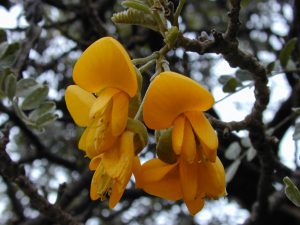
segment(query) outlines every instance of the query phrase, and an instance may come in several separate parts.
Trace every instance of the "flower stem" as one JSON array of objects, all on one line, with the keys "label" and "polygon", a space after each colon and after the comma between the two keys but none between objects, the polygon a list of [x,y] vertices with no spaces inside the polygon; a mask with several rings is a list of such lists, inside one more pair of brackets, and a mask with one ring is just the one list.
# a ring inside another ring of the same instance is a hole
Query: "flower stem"
[{"label": "flower stem", "polygon": [[153,59],[144,65],[140,67],[139,68],[140,73],[142,73],[148,69],[150,68],[148,67],[151,67],[154,63],[155,65],[156,59]]},{"label": "flower stem", "polygon": [[144,58],[140,58],[134,59],[132,61],[133,64],[138,65],[145,64],[149,62],[150,60],[157,59],[159,56],[159,52],[153,52],[152,54]]},{"label": "flower stem", "polygon": [[178,27],[179,26],[178,19],[181,12],[186,1],[187,0],[180,0],[179,3],[179,4],[176,10],[174,17],[174,25]]}]

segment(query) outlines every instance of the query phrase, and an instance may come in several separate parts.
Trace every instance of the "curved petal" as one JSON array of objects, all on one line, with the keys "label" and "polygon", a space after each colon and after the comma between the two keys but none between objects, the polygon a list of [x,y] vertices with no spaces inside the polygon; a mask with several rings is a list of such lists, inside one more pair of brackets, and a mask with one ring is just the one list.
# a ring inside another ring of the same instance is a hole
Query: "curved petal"
[{"label": "curved petal", "polygon": [[120,141],[119,146],[115,146],[115,148],[109,150],[104,153],[103,154],[103,160],[102,158],[103,165],[107,174],[111,177],[118,180],[121,184],[125,184],[126,179],[126,175],[128,171],[132,172],[132,164],[134,156],[134,152],[133,133],[129,131],[125,131],[122,135],[119,140]]},{"label": "curved petal", "polygon": [[203,207],[205,202],[203,198],[199,197],[194,200],[186,201],[185,202],[187,207],[191,215],[193,215],[193,216],[200,211]]},{"label": "curved petal", "polygon": [[196,156],[197,151],[196,144],[195,136],[193,132],[192,128],[189,121],[186,121],[185,123],[184,132],[184,136],[183,141],[181,154],[184,159],[188,162],[190,163],[194,162],[194,160]]},{"label": "curved petal", "polygon": [[190,164],[186,162],[187,161],[181,159],[179,165],[180,181],[184,200],[187,201],[193,200],[196,198],[197,192],[197,164],[195,163]]},{"label": "curved petal", "polygon": [[217,156],[216,162],[215,163],[207,162],[203,162],[198,164],[198,184],[200,193],[198,194],[202,197],[216,198],[217,197],[223,196],[226,194],[225,179],[225,173],[224,168],[221,162]]},{"label": "curved petal", "polygon": [[78,86],[76,85],[71,85],[67,87],[65,94],[65,99],[67,108],[75,122],[78,126],[82,126],[84,127],[88,125],[90,120],[89,117],[89,112],[92,106],[96,99],[91,93],[84,90]]},{"label": "curved petal", "polygon": [[88,147],[87,144],[86,140],[88,132],[88,128],[86,128],[83,132],[81,136],[78,144],[78,148],[83,151],[86,151]]},{"label": "curved petal", "polygon": [[170,164],[168,164],[164,162],[157,158],[153,159],[152,159],[143,164],[141,169],[141,171],[142,169],[140,182],[143,187],[144,183],[149,183],[156,182],[164,178],[166,175],[167,174],[178,165],[178,163]]},{"label": "curved petal", "polygon": [[182,114],[181,116],[177,117],[174,122],[174,126],[172,132],[172,146],[175,153],[175,154],[179,155],[181,152],[183,142],[184,134],[185,118]]},{"label": "curved petal", "polygon": [[175,169],[170,172],[162,179],[158,181],[149,183],[146,183],[142,185],[143,190],[148,193],[152,195],[160,197],[169,200],[178,200],[182,198],[182,193],[179,176],[178,171],[178,169]]},{"label": "curved petal", "polygon": [[128,115],[129,97],[126,93],[122,92],[120,92],[113,97],[113,101],[111,117],[111,129],[112,133],[114,136],[118,136],[125,130],[127,123]]},{"label": "curved petal", "polygon": [[105,88],[103,91],[102,90],[96,100],[92,106],[90,110],[89,115],[90,118],[97,117],[96,113],[97,114],[102,114],[106,108],[110,101],[113,97],[115,95],[120,92],[120,90],[113,88]]},{"label": "curved petal", "polygon": [[98,92],[104,88],[109,87],[117,88],[125,92],[132,97],[136,94],[137,90],[137,80],[135,70],[129,56],[126,51],[120,43],[116,40],[110,37],[106,37],[98,40],[91,45],[85,50],[76,63],[74,69],[73,74],[73,78],[76,84],[88,91],[94,93]]},{"label": "curved petal", "polygon": [[117,187],[121,184],[115,183],[113,186],[111,194],[109,200],[109,208],[113,209],[120,200],[123,194],[125,189],[122,189],[122,191],[120,191],[121,187]]},{"label": "curved petal", "polygon": [[145,97],[145,100],[143,114],[144,120],[147,126],[152,129],[164,129],[170,127],[177,116],[187,111],[191,111],[196,110],[204,111],[208,109],[213,105],[214,101],[213,97],[206,89],[196,82],[191,79],[179,74],[172,72],[163,72],[154,79],[149,88]]},{"label": "curved petal", "polygon": [[93,175],[90,188],[90,197],[92,200],[96,200],[101,197],[100,196],[100,194],[99,196],[97,189],[98,191],[98,185],[101,181],[102,172],[100,166],[101,165],[99,165]]},{"label": "curved petal", "polygon": [[190,122],[195,133],[200,140],[202,142],[210,149],[217,149],[218,147],[218,139],[215,131],[208,120],[202,112],[198,111],[192,111],[184,113]]},{"label": "curved petal", "polygon": [[136,155],[133,160],[132,170],[135,180],[135,184],[136,188],[140,188],[141,186],[140,181],[141,183],[142,175],[142,171],[141,173],[142,169],[141,164],[139,159]]},{"label": "curved petal", "polygon": [[200,143],[200,149],[199,149],[202,154],[204,154],[204,159],[206,159],[213,163],[216,161],[217,153],[217,149],[211,149],[207,147],[204,143]]},{"label": "curved petal", "polygon": [[93,171],[94,170],[96,170],[100,163],[102,158],[102,155],[99,155],[91,159],[90,163],[89,164],[89,169]]}]

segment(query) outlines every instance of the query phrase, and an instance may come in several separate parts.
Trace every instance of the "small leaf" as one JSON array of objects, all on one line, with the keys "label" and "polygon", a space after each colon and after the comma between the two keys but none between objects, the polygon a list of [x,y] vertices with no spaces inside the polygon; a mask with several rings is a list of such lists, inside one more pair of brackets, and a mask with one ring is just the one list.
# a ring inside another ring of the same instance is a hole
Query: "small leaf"
[{"label": "small leaf", "polygon": [[39,87],[36,89],[26,97],[25,98],[22,104],[21,108],[24,110],[29,110],[37,108],[42,102],[47,97],[48,93],[49,90],[47,86],[41,86],[43,87]]},{"label": "small leaf", "polygon": [[5,82],[6,78],[9,74],[4,71],[1,71],[0,74],[0,91],[4,92]]},{"label": "small leaf", "polygon": [[233,76],[227,75],[221,75],[218,79],[218,81],[219,83],[224,85],[225,84],[229,81],[227,80],[230,80],[232,77],[233,79]]},{"label": "small leaf", "polygon": [[17,55],[17,53],[19,49],[19,43],[14,43],[10,44],[7,46],[3,46],[3,48],[2,49],[2,44],[5,45],[5,42],[0,45],[0,67],[5,68],[9,68],[7,67],[13,66],[11,65],[15,62]]},{"label": "small leaf", "polygon": [[159,142],[158,140],[156,148],[157,150],[157,155],[159,159],[169,164],[172,164],[176,162],[177,160],[177,158],[173,150],[172,143],[172,129],[168,129],[160,131]]},{"label": "small leaf", "polygon": [[299,122],[295,124],[295,130],[293,136],[293,140],[295,140],[295,141],[300,139],[300,122]]},{"label": "small leaf", "polygon": [[293,38],[289,40],[285,45],[281,51],[279,55],[279,59],[282,66],[283,67],[285,68],[287,65],[289,59],[295,47],[297,42],[297,38]]},{"label": "small leaf", "polygon": [[242,81],[246,81],[253,80],[253,76],[252,75],[249,71],[245,70],[237,70],[235,74],[238,80]]},{"label": "small leaf", "polygon": [[141,11],[145,13],[151,14],[151,10],[146,4],[136,0],[125,0],[127,1],[123,1],[121,4],[125,7],[129,8],[133,8],[133,9]]},{"label": "small leaf", "polygon": [[42,126],[44,126],[56,120],[59,117],[55,114],[51,113],[46,113],[48,114],[45,114],[39,118],[37,119],[36,124],[41,127]]},{"label": "small leaf", "polygon": [[273,71],[275,67],[276,61],[272,61],[274,62],[270,62],[266,67],[267,74],[269,74]]},{"label": "small leaf", "polygon": [[20,97],[24,97],[28,95],[33,91],[39,87],[43,86],[40,84],[35,80],[31,78],[25,78],[18,81],[17,84],[16,96]]},{"label": "small leaf", "polygon": [[300,194],[298,189],[296,185],[291,181],[289,177],[284,177],[283,182],[286,184],[285,189],[285,193],[288,199],[294,204],[298,207],[300,207]]},{"label": "small leaf", "polygon": [[230,93],[235,92],[236,89],[239,85],[240,87],[240,85],[239,81],[235,78],[230,78],[223,87],[223,91],[226,93]]},{"label": "small leaf", "polygon": [[232,180],[236,173],[241,163],[241,160],[239,159],[235,160],[226,170],[226,182],[228,183]]},{"label": "small leaf", "polygon": [[252,161],[255,157],[257,155],[257,151],[252,147],[250,147],[247,151],[246,157],[248,162]]},{"label": "small leaf", "polygon": [[225,157],[230,160],[234,160],[237,159],[240,154],[241,150],[241,148],[238,142],[233,142],[233,144],[232,142],[226,150],[225,153]]},{"label": "small leaf", "polygon": [[4,88],[4,92],[9,99],[12,100],[15,95],[16,91],[16,83],[17,83],[15,75],[11,74],[9,74],[5,79]]},{"label": "small leaf", "polygon": [[30,120],[34,121],[38,120],[38,119],[46,114],[55,112],[56,106],[55,102],[51,101],[47,101],[47,102],[42,103],[39,107],[31,112],[30,111],[29,118]]}]

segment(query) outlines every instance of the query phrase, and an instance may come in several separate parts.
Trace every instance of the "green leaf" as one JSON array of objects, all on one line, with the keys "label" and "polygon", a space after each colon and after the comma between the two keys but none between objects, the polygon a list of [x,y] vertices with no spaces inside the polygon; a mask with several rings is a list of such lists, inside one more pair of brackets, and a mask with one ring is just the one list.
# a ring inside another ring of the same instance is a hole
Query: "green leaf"
[{"label": "green leaf", "polygon": [[46,114],[53,113],[55,111],[56,107],[56,106],[55,102],[51,101],[47,101],[43,103],[39,106],[39,107],[31,112],[30,111],[29,118],[30,120],[34,121],[38,120],[38,119]]},{"label": "green leaf", "polygon": [[299,122],[295,124],[295,130],[293,136],[293,140],[295,140],[295,141],[300,139],[300,122]]},{"label": "green leaf", "polygon": [[43,86],[40,84],[35,80],[31,78],[25,78],[23,79],[22,79],[17,82],[16,95],[16,96],[20,97],[24,97],[28,95],[32,92],[39,87]]},{"label": "green leaf", "polygon": [[158,140],[156,148],[157,150],[157,155],[159,159],[169,164],[172,164],[176,162],[177,160],[177,158],[173,150],[172,143],[172,129],[165,129],[167,130],[160,131],[159,142]]},{"label": "green leaf", "polygon": [[16,91],[16,81],[17,83],[15,75],[11,74],[9,74],[5,79],[4,88],[4,92],[9,99],[12,100],[15,95]]},{"label": "green leaf", "polygon": [[286,44],[281,51],[279,55],[279,59],[282,66],[284,68],[286,67],[289,59],[295,47],[297,42],[297,38],[293,38],[289,40]]},{"label": "green leaf", "polygon": [[291,181],[289,177],[284,177],[283,182],[286,184],[285,189],[285,193],[288,199],[294,204],[298,207],[300,207],[300,194],[298,189],[296,185]]},{"label": "green leaf", "polygon": [[275,67],[276,61],[272,61],[274,62],[270,62],[266,67],[267,74],[269,74],[273,71]]},{"label": "green leaf", "polygon": [[235,92],[236,89],[239,85],[240,87],[240,85],[239,81],[235,78],[234,79],[233,77],[229,79],[223,87],[223,91],[226,93],[230,93]]},{"label": "green leaf", "polygon": [[11,66],[12,66],[16,59],[19,48],[19,43],[14,43],[8,45],[8,47],[6,42],[5,42],[1,44],[0,45],[0,68],[7,68]]},{"label": "green leaf", "polygon": [[37,108],[46,98],[49,90],[47,86],[41,86],[36,89],[27,96],[25,98],[22,104],[21,108],[24,110],[29,110]]},{"label": "green leaf", "polygon": [[141,11],[148,14],[151,14],[151,9],[145,4],[139,1],[135,0],[125,0],[127,1],[123,1],[121,4],[125,7],[129,8],[133,8],[133,9]]},{"label": "green leaf", "polygon": [[241,150],[241,148],[238,142],[234,142],[230,144],[226,150],[224,155],[227,159],[232,160],[233,160],[237,159],[240,154]]},{"label": "green leaf", "polygon": [[236,173],[241,163],[241,159],[240,158],[236,160],[226,169],[226,182],[228,183],[232,180]]},{"label": "green leaf", "polygon": [[44,126],[56,120],[59,117],[55,114],[51,113],[46,113],[48,114],[45,114],[39,118],[37,119],[36,124],[41,127],[42,126]]},{"label": "green leaf", "polygon": [[253,80],[253,76],[252,75],[249,71],[245,70],[237,70],[235,74],[238,80],[242,81],[246,81]]},{"label": "green leaf", "polygon": [[228,75],[221,75],[218,79],[218,81],[219,83],[224,85],[225,84],[229,81],[227,80],[231,80],[230,79],[235,77]]},{"label": "green leaf", "polygon": [[247,151],[246,157],[249,162],[253,160],[257,154],[257,151],[252,147],[250,147]]}]

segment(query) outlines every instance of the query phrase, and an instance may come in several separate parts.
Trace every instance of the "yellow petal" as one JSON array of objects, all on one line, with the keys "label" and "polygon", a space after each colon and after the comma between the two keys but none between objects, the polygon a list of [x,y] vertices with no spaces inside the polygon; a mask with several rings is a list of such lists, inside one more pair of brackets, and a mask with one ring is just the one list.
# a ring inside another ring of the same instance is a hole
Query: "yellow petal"
[{"label": "yellow petal", "polygon": [[102,154],[101,154],[97,156],[93,158],[92,158],[89,164],[89,169],[93,171],[94,170],[96,170],[100,163],[102,158]]},{"label": "yellow petal", "polygon": [[96,200],[100,197],[97,190],[98,189],[98,185],[101,180],[102,172],[100,168],[100,165],[99,165],[93,175],[90,188],[90,197],[92,200]]},{"label": "yellow petal", "polygon": [[67,108],[75,122],[78,126],[83,126],[83,127],[88,125],[90,120],[89,119],[89,111],[96,99],[92,94],[84,90],[78,86],[76,85],[71,85],[67,87],[65,94],[65,99]]},{"label": "yellow petal", "polygon": [[194,216],[197,213],[203,208],[204,204],[204,199],[200,197],[194,200],[186,201],[185,202],[187,207],[190,213],[190,214]]},{"label": "yellow petal", "polygon": [[202,112],[198,111],[189,111],[191,112],[186,112],[185,114],[190,122],[195,133],[200,140],[202,142],[210,149],[217,149],[218,145],[218,139],[216,133],[208,120]]},{"label": "yellow petal", "polygon": [[124,191],[120,191],[121,188],[117,186],[121,184],[115,183],[112,189],[112,192],[109,199],[109,208],[113,209],[120,200],[123,194],[125,189],[122,190]]},{"label": "yellow petal", "polygon": [[73,78],[76,84],[88,91],[94,93],[98,92],[104,88],[109,87],[116,88],[122,90],[132,97],[136,94],[137,90],[137,80],[134,68],[129,56],[126,51],[120,43],[116,40],[110,37],[106,37],[98,40],[88,47],[83,53],[76,63],[74,69],[73,74]]},{"label": "yellow petal", "polygon": [[174,126],[172,132],[172,146],[175,153],[175,154],[179,155],[181,152],[183,141],[184,135],[185,117],[183,116],[178,116],[174,122]]},{"label": "yellow petal", "polygon": [[142,169],[140,182],[143,184],[146,183],[156,182],[164,178],[170,171],[176,167],[178,163],[170,164],[168,164],[156,158],[157,159],[152,159],[143,164],[141,169]]},{"label": "yellow petal", "polygon": [[129,97],[126,93],[122,92],[120,92],[113,97],[113,102],[111,118],[111,130],[113,135],[115,136],[119,136],[125,129],[127,124],[128,114]]},{"label": "yellow petal", "polygon": [[187,201],[193,200],[196,198],[197,192],[197,164],[195,163],[190,164],[185,161],[186,160],[181,159],[179,165],[179,169],[181,186],[184,200]]},{"label": "yellow petal", "polygon": [[81,150],[86,151],[88,147],[86,141],[87,136],[88,132],[88,128],[86,128],[83,132],[81,136],[78,144],[78,148]]},{"label": "yellow petal", "polygon": [[200,149],[199,149],[202,154],[204,154],[205,157],[203,157],[211,162],[215,162],[216,161],[217,153],[217,149],[211,149],[207,147],[204,143],[200,143]]},{"label": "yellow petal", "polygon": [[160,197],[169,200],[178,200],[182,198],[182,192],[180,183],[179,176],[178,168],[171,171],[159,181],[148,183],[143,183],[142,187],[144,191],[152,195]]},{"label": "yellow petal", "polygon": [[147,126],[152,129],[164,129],[170,127],[175,119],[181,114],[187,111],[191,111],[196,110],[204,111],[208,109],[213,105],[214,101],[213,97],[206,89],[196,82],[191,79],[179,74],[172,72],[163,72],[154,79],[149,88],[145,97],[145,100],[143,114],[144,120]]},{"label": "yellow petal", "polygon": [[102,114],[103,112],[106,108],[108,104],[114,95],[115,95],[120,92],[120,90],[113,88],[105,88],[103,91],[102,90],[96,100],[92,106],[90,110],[89,117],[92,118],[96,116],[96,114]]},{"label": "yellow petal", "polygon": [[115,148],[109,150],[104,153],[103,154],[103,160],[102,158],[103,165],[107,174],[111,177],[118,180],[121,184],[125,184],[126,180],[126,175],[128,171],[132,172],[132,164],[134,156],[134,152],[133,133],[129,131],[125,131],[127,132],[124,132],[119,140],[120,142],[119,147],[118,145],[114,146]]},{"label": "yellow petal", "polygon": [[141,186],[142,173],[142,169],[140,161],[138,157],[136,155],[133,160],[132,170],[135,180],[135,184],[136,188],[140,188]]},{"label": "yellow petal", "polygon": [[191,126],[188,120],[187,122],[186,120],[184,130],[184,135],[181,154],[186,161],[190,163],[192,163],[194,160],[196,156],[197,151],[196,146],[196,142],[194,134]]},{"label": "yellow petal", "polygon": [[225,185],[225,173],[224,168],[221,162],[217,156],[216,162],[215,163],[207,162],[203,162],[198,164],[198,183],[200,194],[203,197],[215,198],[217,197],[224,196],[226,192]]}]

